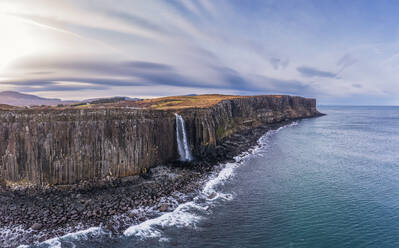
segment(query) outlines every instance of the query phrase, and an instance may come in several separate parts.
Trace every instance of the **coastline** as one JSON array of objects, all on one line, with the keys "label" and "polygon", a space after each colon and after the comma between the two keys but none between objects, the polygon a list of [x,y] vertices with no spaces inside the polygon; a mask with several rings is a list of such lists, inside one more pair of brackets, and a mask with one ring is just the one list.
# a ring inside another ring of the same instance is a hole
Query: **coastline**
[{"label": "coastline", "polygon": [[[200,192],[205,182],[212,175],[223,169],[221,164],[237,162],[235,157],[246,152],[257,145],[259,138],[271,130],[275,130],[295,121],[292,120],[246,130],[225,139],[218,147],[216,156],[195,161],[189,164],[185,163],[173,163],[153,168],[150,172],[142,176],[131,177],[127,179],[116,179],[99,186],[85,188],[76,186],[69,189],[49,188],[43,190],[31,189],[3,190],[0,196],[6,204],[1,206],[0,219],[3,227],[0,231],[0,244],[5,247],[13,247],[25,244],[35,244],[71,233],[98,227],[105,233],[109,235],[121,235],[132,226],[136,226],[175,210],[182,204],[192,201]],[[211,200],[217,196],[210,192],[207,197]],[[11,234],[5,235],[6,230],[14,229]]]}]

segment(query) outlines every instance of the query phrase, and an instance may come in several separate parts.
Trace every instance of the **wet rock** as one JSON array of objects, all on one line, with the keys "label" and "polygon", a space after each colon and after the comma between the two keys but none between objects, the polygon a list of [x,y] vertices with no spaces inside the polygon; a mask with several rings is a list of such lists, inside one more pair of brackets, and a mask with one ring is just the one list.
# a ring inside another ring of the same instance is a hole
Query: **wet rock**
[{"label": "wet rock", "polygon": [[43,225],[40,223],[36,223],[32,225],[31,228],[32,229],[36,231],[38,231],[42,229]]},{"label": "wet rock", "polygon": [[169,210],[169,205],[165,203],[163,204],[161,204],[158,209],[160,212],[165,212]]},{"label": "wet rock", "polygon": [[213,199],[218,195],[214,192],[212,192],[208,197],[208,199]]},{"label": "wet rock", "polygon": [[131,218],[134,218],[138,215],[136,213],[132,212],[131,212],[127,215]]},{"label": "wet rock", "polygon": [[108,230],[112,232],[112,233],[116,233],[116,229],[114,227],[111,223],[108,223],[106,226]]}]

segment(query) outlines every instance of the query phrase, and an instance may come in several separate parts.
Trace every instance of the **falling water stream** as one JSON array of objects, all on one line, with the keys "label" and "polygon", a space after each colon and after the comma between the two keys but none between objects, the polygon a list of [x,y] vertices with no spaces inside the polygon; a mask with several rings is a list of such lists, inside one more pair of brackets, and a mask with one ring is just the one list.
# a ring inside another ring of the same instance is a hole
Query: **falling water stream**
[{"label": "falling water stream", "polygon": [[189,148],[186,134],[184,118],[183,120],[182,116],[176,113],[176,135],[178,147],[178,151],[180,156],[180,160],[183,161],[190,161],[192,160],[192,156]]}]

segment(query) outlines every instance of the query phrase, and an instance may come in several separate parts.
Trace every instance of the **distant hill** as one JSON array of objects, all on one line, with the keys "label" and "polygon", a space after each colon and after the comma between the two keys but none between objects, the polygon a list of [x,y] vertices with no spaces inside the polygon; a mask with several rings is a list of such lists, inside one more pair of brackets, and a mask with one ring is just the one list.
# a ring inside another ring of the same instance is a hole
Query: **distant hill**
[{"label": "distant hill", "polygon": [[16,106],[22,106],[43,105],[52,105],[52,106],[60,104],[70,104],[78,102],[76,101],[64,101],[60,99],[52,98],[44,98],[29,94],[25,94],[13,91],[2,91],[4,92],[0,92],[0,104],[4,104]]},{"label": "distant hill", "polygon": [[102,98],[96,98],[88,99],[81,101],[84,102],[93,104],[110,103],[122,101],[139,101],[143,99],[137,98],[124,97],[118,96],[114,96],[116,97]]},{"label": "distant hill", "polygon": [[13,106],[5,104],[0,104],[0,110],[7,110],[20,109],[20,107]]},{"label": "distant hill", "polygon": [[38,106],[42,105],[51,106],[62,105],[79,104],[83,104],[88,103],[95,104],[114,103],[122,101],[138,101],[143,100],[138,98],[123,97],[115,96],[117,97],[101,98],[96,98],[88,99],[81,101],[65,101],[60,99],[54,98],[44,98],[40,97],[30,94],[26,94],[13,91],[4,91],[0,93],[0,105],[2,104],[16,106],[29,106],[38,105]]}]

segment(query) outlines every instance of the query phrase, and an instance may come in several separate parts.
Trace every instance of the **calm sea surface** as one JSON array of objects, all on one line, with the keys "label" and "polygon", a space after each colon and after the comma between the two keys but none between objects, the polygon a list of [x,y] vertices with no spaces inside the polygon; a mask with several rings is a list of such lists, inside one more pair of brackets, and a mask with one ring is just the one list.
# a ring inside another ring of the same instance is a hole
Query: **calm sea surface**
[{"label": "calm sea surface", "polygon": [[[142,224],[126,230],[125,235],[119,238],[109,238],[106,234],[80,235],[62,238],[51,244],[66,247],[273,247],[399,247],[399,107],[319,107],[320,111],[329,114],[323,117],[303,120],[298,123],[268,134],[260,140],[260,146],[251,154],[237,159],[237,163],[226,164],[223,170],[208,181],[198,198],[163,217]],[[217,193],[216,199],[210,200],[205,196],[213,192]],[[40,247],[49,247],[48,243]]]}]

